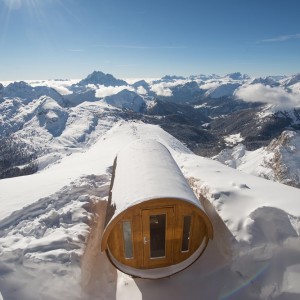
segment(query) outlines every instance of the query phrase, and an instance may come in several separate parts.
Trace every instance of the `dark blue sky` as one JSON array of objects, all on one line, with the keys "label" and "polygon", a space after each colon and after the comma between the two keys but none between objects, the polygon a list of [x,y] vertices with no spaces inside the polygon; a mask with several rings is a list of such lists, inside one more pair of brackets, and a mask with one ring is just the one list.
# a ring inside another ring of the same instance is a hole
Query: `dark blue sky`
[{"label": "dark blue sky", "polygon": [[114,74],[118,77],[159,77],[166,74],[186,75],[203,73],[208,74],[213,73],[222,74],[239,71],[253,76],[300,73],[300,0],[187,0],[183,1],[169,0],[47,0],[0,0],[0,80],[40,79],[55,78],[82,78],[95,69]]}]

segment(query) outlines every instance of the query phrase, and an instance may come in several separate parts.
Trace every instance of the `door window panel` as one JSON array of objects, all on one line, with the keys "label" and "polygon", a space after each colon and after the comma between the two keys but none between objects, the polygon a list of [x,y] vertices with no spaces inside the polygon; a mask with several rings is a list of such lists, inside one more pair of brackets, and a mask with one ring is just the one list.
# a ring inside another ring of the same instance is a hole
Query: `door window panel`
[{"label": "door window panel", "polygon": [[166,255],[166,214],[161,214],[159,215],[150,215],[150,257],[153,258],[165,257]]}]

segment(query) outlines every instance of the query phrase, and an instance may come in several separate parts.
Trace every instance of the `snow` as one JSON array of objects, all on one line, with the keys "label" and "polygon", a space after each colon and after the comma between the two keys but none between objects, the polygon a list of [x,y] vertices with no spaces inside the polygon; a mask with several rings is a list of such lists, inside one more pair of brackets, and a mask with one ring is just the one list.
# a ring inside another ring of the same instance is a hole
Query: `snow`
[{"label": "snow", "polygon": [[[69,130],[64,139],[55,137],[45,128],[40,129],[41,134],[33,138],[34,143],[39,136],[38,143],[52,142],[47,147],[56,151],[56,146],[68,144],[79,147],[72,151],[60,151],[58,160],[53,156],[43,156],[44,166],[38,173],[27,176],[0,180],[0,290],[4,299],[22,299],[26,300],[45,299],[86,299],[80,284],[80,261],[88,235],[91,216],[90,207],[92,203],[107,199],[113,161],[118,152],[131,142],[146,138],[158,141],[168,148],[184,175],[188,180],[197,196],[202,196],[202,204],[212,220],[216,235],[200,259],[187,269],[167,279],[162,279],[158,281],[135,279],[118,272],[117,282],[109,282],[106,287],[109,291],[116,283],[115,299],[196,299],[200,296],[206,299],[296,299],[300,293],[297,283],[299,279],[300,243],[300,190],[295,188],[266,180],[229,167],[211,159],[196,156],[177,140],[157,126],[134,122],[116,121],[116,118],[107,118],[96,125],[84,124],[88,120],[93,121],[94,111],[105,113],[106,109],[112,109],[99,102],[83,103],[78,107],[67,110],[69,116],[62,135]],[[36,123],[38,118],[29,119],[37,105],[37,101],[33,101],[26,114],[29,120],[25,122],[25,132],[38,131]],[[45,112],[64,112],[66,108],[59,108],[47,97]],[[92,126],[95,130],[85,133],[86,140],[79,146],[78,137],[74,138],[77,129],[82,133]],[[12,116],[17,119],[26,113],[16,106]],[[13,105],[13,101],[22,108],[22,103],[16,99],[3,101],[0,105]],[[82,114],[83,121],[78,121],[76,117],[69,117],[76,112]],[[261,154],[257,153],[254,156],[258,159]]]},{"label": "snow", "polygon": [[242,229],[247,229],[245,222],[253,211],[260,207],[274,207],[283,210],[289,214],[299,216],[300,214],[300,190],[286,186],[283,186],[267,180],[249,175],[223,165],[221,165],[217,162],[208,159],[195,156],[185,155],[181,155],[183,167],[182,169],[185,175],[189,177],[195,178],[194,184],[200,193],[205,195],[212,202],[230,230],[237,239],[249,242],[249,237],[244,236]]},{"label": "snow", "polygon": [[80,273],[79,264],[84,248],[85,241],[88,234],[91,215],[88,211],[89,205],[94,201],[98,201],[100,196],[105,196],[108,190],[106,177],[87,176],[81,178],[50,196],[43,198],[21,210],[17,211],[1,222],[0,229],[0,275],[0,289],[6,299],[54,299],[60,297],[67,299],[80,299],[80,288],[77,284],[80,280]]},{"label": "snow", "polygon": [[128,86],[111,86],[97,85],[99,86],[95,87],[96,91],[96,97],[101,98],[103,98],[109,96],[115,95],[122,91],[126,89],[127,90],[134,91],[134,89],[132,87]]},{"label": "snow", "polygon": [[112,191],[112,204],[117,208],[110,222],[118,215],[129,207],[148,200],[162,198],[180,199],[191,203],[203,210],[201,205],[183,176],[180,170],[167,149],[160,143],[153,140],[143,139],[134,142],[128,145],[117,154],[117,160],[114,183]]},{"label": "snow", "polygon": [[[92,146],[84,152],[75,153],[66,157],[60,162],[36,174],[23,177],[19,177],[6,179],[0,181],[0,199],[1,203],[0,220],[5,218],[13,212],[27,205],[56,192],[64,186],[69,184],[81,176],[91,174],[105,174],[107,169],[112,165],[115,157],[120,149],[132,141],[147,136],[150,140],[152,136],[156,140],[164,142],[170,141],[175,149],[182,149],[182,151],[189,151],[178,142],[174,143],[173,138],[158,127],[153,125],[147,125],[135,123],[124,123],[121,121],[105,134]],[[11,199],[5,202],[4,199]],[[18,185],[18,189],[13,188]]]},{"label": "snow", "polygon": [[[268,147],[263,147],[253,151],[247,151],[244,145],[240,144],[230,149],[224,149],[216,156],[212,158],[229,166],[250,174],[297,187],[300,187],[300,138],[299,133],[292,131],[284,131],[278,138],[273,140]],[[228,137],[224,140],[229,141]]]},{"label": "snow", "polygon": [[271,169],[267,166],[266,162],[271,161],[273,154],[267,152],[265,148],[261,148],[254,151],[250,151],[246,150],[246,148],[243,144],[239,144],[234,147],[230,149],[228,148],[223,150],[217,155],[212,158],[226,165],[252,175],[259,176],[265,178],[270,178],[267,175],[271,176]]},{"label": "snow", "polygon": [[[229,96],[232,96],[236,90],[236,89],[240,87],[240,83],[222,83],[220,85],[210,89],[204,94],[207,96],[209,96],[213,98],[217,98]],[[204,88],[202,85],[201,88]]]},{"label": "snow", "polygon": [[291,89],[293,93],[298,93],[299,95],[300,91],[300,82],[297,83],[290,86],[289,85],[289,89]]},{"label": "snow", "polygon": [[140,96],[134,92],[125,89],[117,93],[117,94],[105,97],[104,100],[107,104],[109,104],[118,108],[131,110],[136,112],[140,112],[144,109],[146,105],[144,99]]},{"label": "snow", "polygon": [[267,150],[274,152],[274,156],[271,162],[275,165],[274,172],[277,180],[283,183],[289,184],[293,184],[298,187],[300,187],[300,136],[298,132],[292,131],[284,131],[279,137],[271,142]]},{"label": "snow", "polygon": [[226,143],[226,145],[234,145],[238,143],[243,141],[244,139],[239,132],[238,134],[234,134],[224,137],[224,139]]},{"label": "snow", "polygon": [[[119,80],[108,74],[97,72],[88,76],[86,85],[78,80],[41,80],[22,82],[6,82],[0,88],[0,111],[1,135],[13,134],[16,138],[29,143],[38,150],[39,172],[33,175],[0,180],[0,298],[32,300],[39,299],[88,299],[80,286],[81,276],[80,262],[90,230],[93,204],[107,199],[113,160],[120,150],[132,142],[146,138],[156,140],[167,147],[197,195],[213,223],[215,235],[201,258],[186,270],[170,278],[157,281],[134,279],[118,272],[118,277],[99,284],[102,290],[98,298],[107,295],[109,299],[197,299],[200,294],[206,299],[299,299],[300,259],[300,194],[298,189],[255,177],[259,176],[288,184],[299,180],[299,133],[286,132],[267,147],[248,152],[242,144],[218,154],[218,160],[236,169],[229,168],[216,161],[196,156],[178,141],[157,126],[140,123],[120,121],[118,114],[124,106],[122,101],[131,102],[131,98],[122,97],[114,107],[96,98],[114,95],[125,89],[142,95],[150,106],[154,95],[172,96],[172,90],[193,81],[210,97],[232,96],[237,89],[249,97],[249,93],[255,93],[253,100],[270,102],[257,115],[259,120],[266,118],[278,111],[278,104],[288,106],[299,103],[299,75],[287,77],[272,77],[255,81],[239,74],[230,74],[224,77],[199,75],[187,78],[167,76],[159,80],[135,85]],[[226,142],[232,145],[242,142],[240,134],[225,137]],[[98,280],[103,280],[104,269],[100,263]],[[133,105],[128,108],[138,111],[140,106]],[[289,116],[294,118],[292,112],[288,111]],[[253,86],[251,82],[261,83]],[[208,104],[194,106],[199,108]]]},{"label": "snow", "polygon": [[292,266],[290,266],[288,267],[284,273],[283,281],[283,285],[282,290],[285,292],[293,293],[298,294],[300,293],[300,288],[299,284],[300,278],[300,264]]}]

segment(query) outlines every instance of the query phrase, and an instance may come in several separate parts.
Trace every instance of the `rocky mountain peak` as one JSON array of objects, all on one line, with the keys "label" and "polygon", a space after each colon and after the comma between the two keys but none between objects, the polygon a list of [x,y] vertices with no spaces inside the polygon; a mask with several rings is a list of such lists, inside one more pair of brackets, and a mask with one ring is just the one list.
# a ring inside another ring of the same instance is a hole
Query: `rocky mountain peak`
[{"label": "rocky mountain peak", "polygon": [[300,136],[298,132],[292,131],[284,131],[278,138],[273,140],[267,148],[268,151],[274,154],[272,159],[269,163],[271,169],[273,170],[276,180],[282,183],[299,188],[300,186],[300,150]]},{"label": "rocky mountain peak", "polygon": [[118,86],[127,85],[127,82],[123,80],[117,79],[112,75],[110,74],[106,74],[100,71],[95,71],[90,74],[84,79],[79,82],[78,85],[80,85],[97,84],[107,86]]},{"label": "rocky mountain peak", "polygon": [[293,75],[292,77],[287,80],[285,85],[288,86],[290,86],[300,82],[300,73]]}]

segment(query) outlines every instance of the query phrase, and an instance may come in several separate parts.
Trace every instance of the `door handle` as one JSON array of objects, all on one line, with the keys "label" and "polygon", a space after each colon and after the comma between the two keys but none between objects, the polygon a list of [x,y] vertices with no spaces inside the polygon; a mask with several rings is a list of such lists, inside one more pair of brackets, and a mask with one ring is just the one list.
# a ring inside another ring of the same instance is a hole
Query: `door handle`
[{"label": "door handle", "polygon": [[149,239],[148,241],[145,235],[143,240],[144,244],[145,246],[148,242],[149,244]]}]

